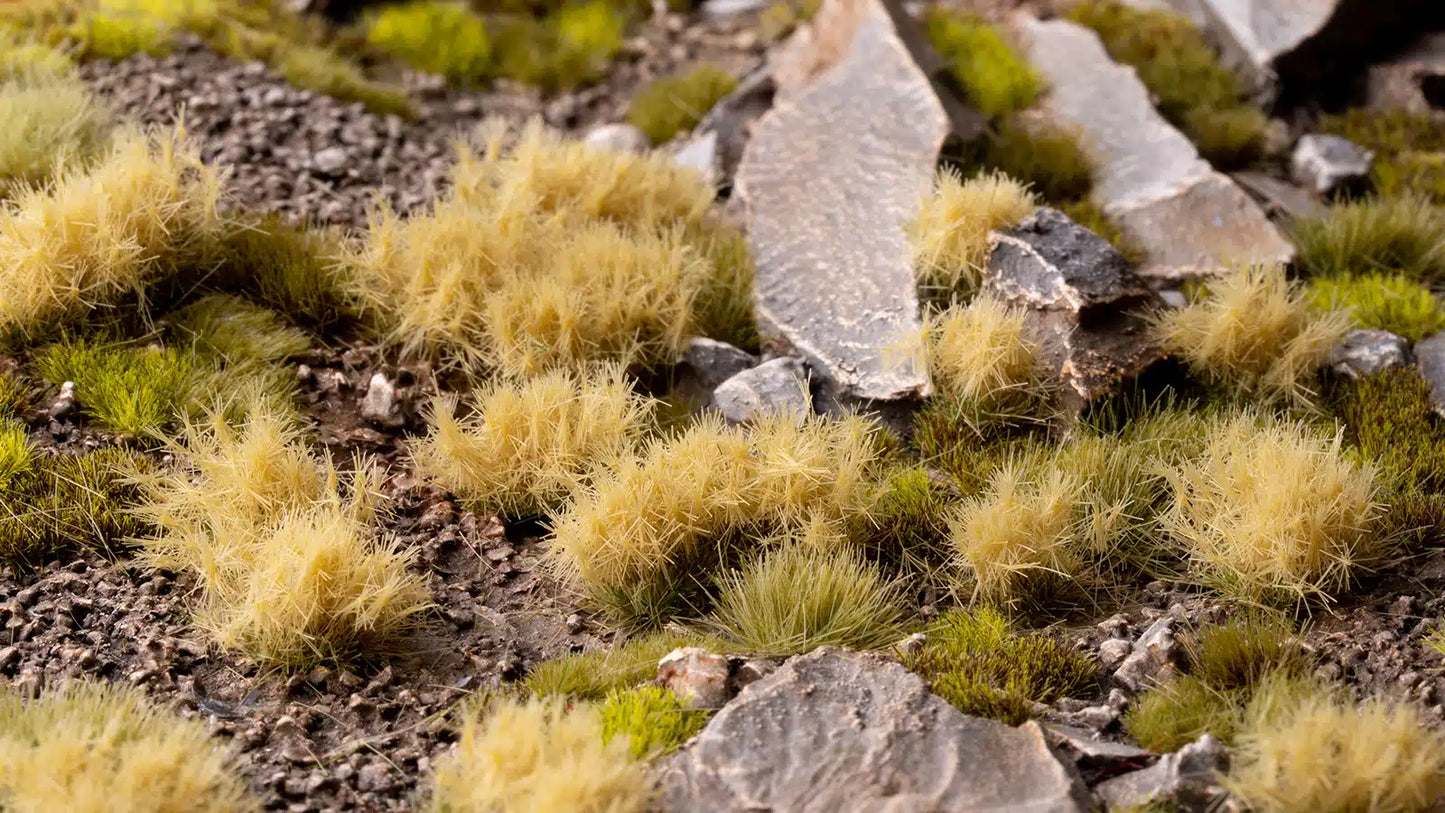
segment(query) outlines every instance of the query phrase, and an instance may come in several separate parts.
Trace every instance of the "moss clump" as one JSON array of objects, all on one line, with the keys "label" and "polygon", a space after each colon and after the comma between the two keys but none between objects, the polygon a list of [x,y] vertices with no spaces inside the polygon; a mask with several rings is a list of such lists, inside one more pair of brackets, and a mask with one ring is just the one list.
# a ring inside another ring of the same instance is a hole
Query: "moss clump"
[{"label": "moss clump", "polygon": [[736,79],[729,73],[716,65],[705,64],[694,67],[683,73],[654,81],[635,95],[627,112],[626,120],[646,133],[653,144],[664,143],[680,133],[691,130],[716,103],[736,87]]},{"label": "moss clump", "polygon": [[1015,634],[1006,618],[992,609],[950,612],[929,629],[927,642],[920,650],[904,659],[904,664],[928,682],[932,690],[964,713],[996,719],[1011,725],[1019,725],[1033,716],[1033,703],[1044,703],[1089,691],[1097,681],[1097,668],[1092,661],[1055,638],[1040,634]]},{"label": "moss clump", "polygon": [[1298,262],[1311,273],[1322,276],[1378,273],[1398,273],[1410,279],[1430,286],[1445,280],[1445,210],[1420,196],[1407,194],[1392,198],[1373,198],[1342,203],[1330,207],[1320,216],[1301,220],[1296,225],[1295,240],[1299,250]]},{"label": "moss clump", "polygon": [[524,813],[535,811],[575,811],[579,813],[642,813],[652,796],[652,780],[644,763],[632,759],[628,744],[620,739],[604,742],[599,712],[588,706],[569,707],[558,699],[533,699],[523,702],[504,700],[470,704],[463,712],[457,749],[437,762],[428,810],[436,813]]},{"label": "moss clump", "polygon": [[907,577],[927,579],[943,570],[949,560],[947,513],[958,497],[921,467],[912,466],[899,469],[881,479],[871,500],[872,510],[849,535],[869,559],[878,562],[888,572]]},{"label": "moss clump", "polygon": [[982,166],[1028,184],[1031,192],[1050,204],[1059,205],[1086,198],[1092,187],[1093,163],[1081,146],[1078,133],[1053,123],[1020,115],[1007,117],[1000,121],[983,142],[981,161]]},{"label": "moss clump", "polygon": [[22,413],[28,409],[30,401],[28,387],[24,380],[14,373],[10,372],[0,371],[0,420],[10,418]]},{"label": "moss clump", "polygon": [[1044,89],[1043,79],[1023,58],[999,29],[980,17],[941,6],[929,6],[925,14],[926,33],[934,48],[945,61],[952,75],[966,91],[969,101],[986,116],[999,117],[1020,111],[1031,106]]},{"label": "moss clump", "polygon": [[604,74],[621,48],[629,14],[628,10],[606,0],[584,0],[563,5],[543,18],[523,16],[509,18],[499,26],[494,40],[497,47],[497,74],[537,87],[547,92],[568,89],[594,81]]},{"label": "moss clump", "polygon": [[304,332],[288,325],[278,313],[229,294],[211,294],[171,314],[168,320],[180,343],[203,355],[216,356],[230,364],[281,362],[303,355],[310,349],[311,340]]},{"label": "moss clump", "polygon": [[184,719],[152,704],[138,688],[100,685],[88,681],[50,689],[33,698],[12,687],[0,688],[0,796],[11,811],[66,810],[79,813],[122,810],[176,811],[203,810],[218,813],[248,813],[262,809],[225,750],[214,741],[202,721]]},{"label": "moss clump", "polygon": [[203,379],[195,355],[172,348],[150,345],[95,345],[82,340],[66,340],[43,349],[36,355],[35,368],[41,377],[57,386],[66,381],[75,383],[83,414],[107,431],[139,438],[153,438],[181,417]]},{"label": "moss clump", "polygon": [[531,671],[524,683],[526,689],[539,696],[563,695],[580,701],[601,699],[613,692],[634,688],[656,676],[659,661],[676,648],[701,644],[701,636],[667,631],[660,631],[620,643],[604,651],[569,655],[541,662]]},{"label": "moss clump", "polygon": [[1071,7],[1068,17],[1098,33],[1113,60],[1135,67],[1141,81],[1155,97],[1160,112],[1189,136],[1206,159],[1227,169],[1249,163],[1262,152],[1267,121],[1262,113],[1244,103],[1244,91],[1237,76],[1220,64],[1217,54],[1187,18],[1168,11],[1134,9],[1112,0],[1087,0]]},{"label": "moss clump", "polygon": [[46,455],[24,449],[17,457],[13,451],[16,441],[23,442],[25,433],[18,426],[4,429],[5,446],[11,449],[11,472],[0,492],[0,560],[35,562],[59,550],[81,547],[107,551],[117,548],[124,540],[138,536],[148,528],[147,524],[129,512],[141,499],[129,478],[150,468],[145,457],[111,448],[78,455]]},{"label": "moss clump", "polygon": [[1401,110],[1371,110],[1355,108],[1338,115],[1322,116],[1318,124],[1321,131],[1342,136],[1376,153],[1371,177],[1376,191],[1382,197],[1394,197],[1407,194],[1425,198],[1437,204],[1445,204],[1445,132],[1430,113],[1417,113]]},{"label": "moss clump", "polygon": [[1123,719],[1124,728],[1141,746],[1159,752],[1170,752],[1189,744],[1206,732],[1225,742],[1232,740],[1239,727],[1242,712],[1241,699],[1238,695],[1222,691],[1193,676],[1184,676],[1159,686],[1144,694],[1126,713]]},{"label": "moss clump", "polygon": [[599,708],[604,743],[620,736],[627,739],[632,756],[640,759],[653,758],[670,752],[685,742],[705,726],[710,716],[709,712],[685,707],[670,689],[653,686],[610,692]]},{"label": "moss clump", "polygon": [[417,68],[461,82],[478,82],[487,76],[491,68],[494,47],[485,21],[468,10],[464,4],[445,0],[416,0],[404,4],[385,7],[373,16],[366,25],[366,41],[375,48],[399,58]]},{"label": "moss clump", "polygon": [[330,231],[288,225],[274,215],[251,221],[232,222],[211,249],[202,266],[216,269],[206,283],[217,289],[239,293],[283,315],[292,323],[315,328],[330,327],[355,318],[355,304],[351,300],[345,265],[336,263],[334,259],[341,251],[338,236]]},{"label": "moss clump", "polygon": [[1372,273],[1368,274],[1316,277],[1307,284],[1312,306],[1321,311],[1334,310],[1347,310],[1358,327],[1386,330],[1416,342],[1445,328],[1445,311],[1429,289],[1402,276]]}]

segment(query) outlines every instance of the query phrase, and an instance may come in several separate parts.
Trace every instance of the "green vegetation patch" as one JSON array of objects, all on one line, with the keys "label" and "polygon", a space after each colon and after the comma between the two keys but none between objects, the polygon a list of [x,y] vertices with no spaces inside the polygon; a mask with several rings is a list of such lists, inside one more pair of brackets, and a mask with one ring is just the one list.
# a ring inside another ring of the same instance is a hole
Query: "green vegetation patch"
[{"label": "green vegetation patch", "polygon": [[367,23],[366,40],[373,47],[397,57],[419,69],[465,83],[476,83],[486,78],[491,70],[494,46],[485,21],[462,3],[443,0],[422,0],[415,2],[384,7]]},{"label": "green vegetation patch", "polygon": [[1095,662],[1053,637],[1038,633],[1015,634],[1008,620],[995,610],[986,608],[948,613],[928,631],[925,646],[904,659],[904,665],[926,679],[932,690],[963,712],[1018,725],[1031,718],[1033,703],[1048,703],[1059,698],[1078,695],[1092,690],[1098,678]]},{"label": "green vegetation patch", "polygon": [[656,686],[645,686],[636,688],[611,692],[600,705],[600,713],[604,742],[609,742],[615,737],[621,736],[627,738],[632,756],[639,759],[652,758],[671,752],[705,727],[711,712],[687,708],[670,689]]},{"label": "green vegetation patch", "polygon": [[1428,285],[1445,283],[1445,210],[1419,195],[1406,194],[1395,197],[1378,197],[1342,203],[1329,207],[1320,216],[1299,220],[1295,226],[1295,241],[1299,250],[1298,263],[1314,275],[1326,276],[1343,274],[1398,273],[1413,281]]},{"label": "green vegetation patch", "polygon": [[991,117],[1000,117],[1029,108],[1043,91],[1045,82],[997,27],[980,17],[935,4],[925,11],[926,32],[934,48],[945,61],[952,75],[966,91],[968,99],[978,110]]},{"label": "green vegetation patch", "polygon": [[1384,198],[1408,194],[1426,198],[1437,204],[1445,204],[1445,131],[1429,112],[1418,113],[1401,110],[1373,110],[1354,108],[1342,114],[1321,116],[1318,127],[1324,132],[1339,135],[1376,153],[1371,175],[1376,192]]},{"label": "green vegetation patch", "polygon": [[643,131],[654,145],[664,143],[680,133],[693,129],[716,103],[736,87],[736,79],[729,73],[716,65],[702,64],[676,75],[656,80],[637,93],[628,109],[626,120]]},{"label": "green vegetation patch", "polygon": [[57,168],[71,162],[85,163],[102,151],[109,137],[112,116],[107,107],[95,99],[84,82],[70,72],[52,73],[28,69],[7,78],[0,69],[0,119],[7,123],[0,145],[0,199],[25,186],[43,184],[52,178]]},{"label": "green vegetation patch", "polygon": [[149,525],[129,512],[140,502],[139,492],[129,478],[151,469],[145,456],[116,449],[103,449],[78,455],[37,453],[25,447],[23,427],[0,428],[0,472],[9,467],[9,475],[0,474],[0,560],[35,562],[54,552],[79,547],[109,551],[144,532]]},{"label": "green vegetation patch", "polygon": [[617,644],[604,651],[569,655],[545,661],[534,667],[524,682],[525,688],[539,696],[565,695],[577,700],[599,700],[616,691],[631,689],[655,678],[659,661],[676,648],[703,644],[701,636],[670,631],[660,631]]},{"label": "green vegetation patch", "polygon": [[1398,274],[1365,273],[1367,274],[1315,277],[1308,282],[1308,290],[1312,306],[1319,310],[1348,310],[1357,326],[1390,331],[1414,343],[1445,328],[1445,311],[1430,289]]},{"label": "green vegetation patch", "polygon": [[70,339],[45,347],[35,357],[35,369],[41,377],[57,386],[66,381],[74,382],[82,413],[108,432],[140,438],[153,438],[183,415],[204,378],[195,355],[178,349],[152,345],[115,345],[95,344],[79,339]]}]

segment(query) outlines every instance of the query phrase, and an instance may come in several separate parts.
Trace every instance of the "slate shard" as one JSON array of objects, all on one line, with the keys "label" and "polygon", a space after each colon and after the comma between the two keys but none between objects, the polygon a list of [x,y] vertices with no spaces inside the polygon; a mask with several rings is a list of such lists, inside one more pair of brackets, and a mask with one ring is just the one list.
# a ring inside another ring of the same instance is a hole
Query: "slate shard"
[{"label": "slate shard", "polygon": [[737,171],[735,192],[746,205],[750,242],[756,265],[756,308],[760,327],[773,343],[807,357],[813,369],[840,400],[889,401],[926,397],[931,389],[923,356],[923,337],[906,228],[931,183],[938,151],[950,128],[949,119],[926,74],[917,65],[896,28],[894,13],[880,0],[826,0],[814,23],[815,39],[811,59],[780,82],[772,109],[759,120]]},{"label": "slate shard", "polygon": [[662,765],[660,810],[681,813],[772,810],[799,813],[835,813],[839,811],[998,810],[1062,813],[1091,810],[1092,800],[1074,768],[1058,757],[1035,722],[1015,729],[998,722],[964,715],[928,691],[922,680],[897,664],[880,657],[825,648],[792,659],[742,690],[689,745]]},{"label": "slate shard", "polygon": [[1299,139],[1291,156],[1291,173],[1294,181],[1322,197],[1328,197],[1337,193],[1359,193],[1366,189],[1374,157],[1373,152],[1357,145],[1342,137],[1328,134],[1306,134]]},{"label": "slate shard", "polygon": [[1146,253],[1143,275],[1167,278],[1208,275],[1232,266],[1289,262],[1294,250],[1261,209],[1241,188],[1202,159],[1193,144],[1154,109],[1148,92],[1133,69],[1112,62],[1095,32],[1064,19],[1041,21],[1028,15],[1018,16],[1018,27],[1029,43],[1029,57],[1052,87],[1043,105],[1054,119],[1081,132],[1084,145],[1096,167],[1094,195],[1109,219]]}]

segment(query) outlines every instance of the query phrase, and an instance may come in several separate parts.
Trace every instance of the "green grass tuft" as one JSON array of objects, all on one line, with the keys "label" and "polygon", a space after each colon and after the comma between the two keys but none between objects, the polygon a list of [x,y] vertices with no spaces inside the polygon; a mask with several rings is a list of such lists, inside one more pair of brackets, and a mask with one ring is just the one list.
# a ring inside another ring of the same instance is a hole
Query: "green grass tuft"
[{"label": "green grass tuft", "polygon": [[1308,284],[1311,305],[1318,310],[1348,310],[1358,327],[1386,330],[1416,342],[1445,328],[1445,310],[1428,288],[1399,275],[1369,274],[1314,277]]},{"label": "green grass tuft", "polygon": [[1261,112],[1244,103],[1244,90],[1237,76],[1221,64],[1217,54],[1187,17],[1167,11],[1134,9],[1113,0],[1086,0],[1071,7],[1067,16],[1097,32],[1113,60],[1135,67],[1141,80],[1156,99],[1160,112],[1189,136],[1205,158],[1225,169],[1246,165],[1260,155],[1264,143],[1267,120]]},{"label": "green grass tuft", "polygon": [[1428,199],[1438,204],[1445,204],[1445,132],[1430,112],[1420,113],[1398,110],[1378,110],[1354,108],[1342,114],[1322,116],[1318,124],[1321,131],[1342,136],[1376,153],[1371,177],[1376,191],[1385,198],[1410,194]]},{"label": "green grass tuft", "polygon": [[632,757],[640,759],[655,758],[676,749],[704,727],[710,716],[708,711],[686,708],[672,690],[663,687],[647,686],[625,690],[612,691],[599,708],[604,743],[620,735],[627,739]]},{"label": "green grass tuft", "polygon": [[935,49],[945,61],[951,73],[965,90],[972,105],[987,116],[1001,117],[1030,107],[1044,90],[1044,81],[999,29],[981,17],[940,6],[929,6],[925,14],[926,32]]},{"label": "green grass tuft", "polygon": [[274,215],[251,222],[230,223],[226,232],[216,243],[206,265],[218,268],[212,280],[216,288],[240,293],[282,314],[295,324],[313,327],[329,327],[355,318],[355,303],[351,302],[346,266],[335,261],[341,253],[340,241],[333,232],[287,225]]},{"label": "green grass tuft", "polygon": [[0,371],[0,420],[11,418],[23,413],[29,408],[30,400],[28,386],[24,380],[15,373]]},{"label": "green grass tuft", "polygon": [[1205,732],[1225,742],[1232,741],[1241,724],[1243,697],[1240,693],[1223,691],[1194,676],[1184,676],[1154,688],[1143,695],[1123,715],[1123,727],[1143,748],[1162,753],[1174,751],[1197,740]]},{"label": "green grass tuft", "polygon": [[497,73],[548,92],[570,89],[597,80],[605,73],[622,46],[624,32],[630,16],[629,11],[605,0],[582,0],[564,4],[543,18],[522,16],[507,19],[495,34]]},{"label": "green grass tuft", "polygon": [[154,438],[182,416],[201,382],[202,374],[194,354],[171,348],[149,345],[98,345],[79,339],[68,339],[42,349],[35,357],[35,367],[39,376],[57,386],[66,381],[74,381],[81,412],[106,431],[138,438]]},{"label": "green grass tuft", "polygon": [[4,418],[0,423],[0,488],[7,488],[16,475],[30,468],[34,456],[25,427]]},{"label": "green grass tuft", "polygon": [[701,64],[679,74],[654,81],[635,95],[628,109],[626,120],[646,133],[653,144],[662,144],[680,133],[691,130],[716,103],[735,88],[736,80],[730,73],[715,65]]},{"label": "green grass tuft", "polygon": [[310,349],[311,341],[305,333],[289,325],[276,312],[229,294],[211,294],[169,315],[168,320],[182,342],[197,352],[219,356],[228,363],[260,362],[281,362],[304,354]]},{"label": "green grass tuft", "polygon": [[493,44],[484,19],[470,11],[465,4],[446,0],[414,0],[405,4],[383,7],[366,24],[366,41],[375,48],[399,58],[421,70],[440,75],[457,82],[476,83],[487,77],[492,67]]},{"label": "green grass tuft", "polygon": [[943,569],[949,560],[947,514],[957,499],[946,487],[935,482],[926,470],[917,466],[899,469],[882,479],[872,500],[872,509],[851,534],[853,540],[870,560],[878,562],[888,572],[904,578],[929,577]]},{"label": "green grass tuft", "polygon": [[927,641],[921,649],[904,659],[904,664],[927,681],[933,691],[964,713],[996,719],[1011,725],[1018,725],[1033,717],[1033,703],[1044,703],[1090,691],[1097,681],[1097,668],[1091,659],[1070,649],[1058,639],[1042,634],[1015,634],[1006,618],[991,608],[951,612],[929,629]]},{"label": "green grass tuft", "polygon": [[1192,665],[1191,673],[1212,687],[1223,690],[1252,687],[1260,684],[1269,673],[1281,670],[1295,676],[1308,675],[1313,662],[1295,638],[1293,629],[1287,622],[1275,617],[1260,615],[1233,620],[1229,623],[1207,626],[1185,639],[1185,647]]},{"label": "green grass tuft", "polygon": [[1333,205],[1318,217],[1302,219],[1295,226],[1300,265],[1312,274],[1326,276],[1347,274],[1398,273],[1411,280],[1429,285],[1445,282],[1445,210],[1421,196],[1408,194],[1392,198],[1372,198]]},{"label": "green grass tuft", "polygon": [[[126,540],[144,533],[148,524],[128,513],[140,500],[139,492],[129,478],[150,469],[146,457],[114,449],[103,449],[79,455],[47,455],[31,452],[27,463],[14,469],[0,492],[0,560],[34,563],[57,551],[80,547],[113,552]],[[24,438],[20,429],[5,429],[5,446],[13,448],[17,438]]]},{"label": "green grass tuft", "polygon": [[600,700],[612,692],[632,689],[656,677],[659,661],[676,648],[703,644],[700,636],[669,631],[660,631],[617,644],[604,651],[568,655],[542,662],[534,667],[524,682],[525,689],[539,696],[563,695],[579,701]]},{"label": "green grass tuft", "polygon": [[1060,205],[1087,197],[1092,187],[1093,163],[1080,144],[1080,134],[1048,121],[1031,119],[1023,116],[1011,116],[1001,120],[984,142],[981,160],[983,167],[1006,175],[1028,184],[1031,192],[1050,204]]},{"label": "green grass tuft", "polygon": [[848,551],[812,550],[805,539],[780,540],[781,547],[720,578],[713,620],[720,631],[745,651],[772,657],[805,653],[824,645],[860,650],[882,649],[903,636],[902,611],[896,588],[885,581],[877,569]]},{"label": "green grass tuft", "polygon": [[105,105],[97,101],[83,81],[69,73],[26,72],[11,78],[0,77],[0,120],[7,122],[4,138],[0,138],[0,199],[27,186],[42,185],[50,180],[57,169],[69,163],[86,163],[103,150],[109,137],[112,116]]}]

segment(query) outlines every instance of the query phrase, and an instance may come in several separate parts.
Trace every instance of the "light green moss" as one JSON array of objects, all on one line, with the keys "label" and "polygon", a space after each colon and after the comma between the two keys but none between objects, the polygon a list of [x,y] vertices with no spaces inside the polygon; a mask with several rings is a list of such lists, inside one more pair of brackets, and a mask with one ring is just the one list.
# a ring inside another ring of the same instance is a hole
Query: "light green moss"
[{"label": "light green moss", "polygon": [[945,61],[952,75],[967,92],[968,101],[985,115],[999,117],[1020,111],[1032,105],[1044,89],[1043,79],[1027,62],[999,29],[979,16],[932,4],[925,13],[926,33],[934,48]]},{"label": "light green moss", "polygon": [[475,83],[487,78],[492,66],[493,45],[485,21],[470,11],[465,4],[448,0],[416,0],[404,4],[385,7],[369,20],[366,27],[366,39],[369,44],[422,70],[465,83]]},{"label": "light green moss", "polygon": [[1357,276],[1348,274],[1315,278],[1309,281],[1308,290],[1313,307],[1320,310],[1350,309],[1354,322],[1361,327],[1386,330],[1416,342],[1445,328],[1445,311],[1429,289],[1402,276],[1372,273]]},{"label": "light green moss", "polygon": [[702,64],[676,75],[657,80],[644,88],[633,98],[626,116],[627,121],[647,134],[653,144],[664,143],[680,133],[691,130],[716,103],[734,89],[737,80],[729,73],[716,65]]},{"label": "light green moss", "polygon": [[655,758],[676,749],[705,726],[710,716],[709,712],[685,707],[670,689],[654,686],[646,686],[623,690],[613,690],[600,706],[604,743],[618,736],[628,737],[631,754],[637,758]]}]

